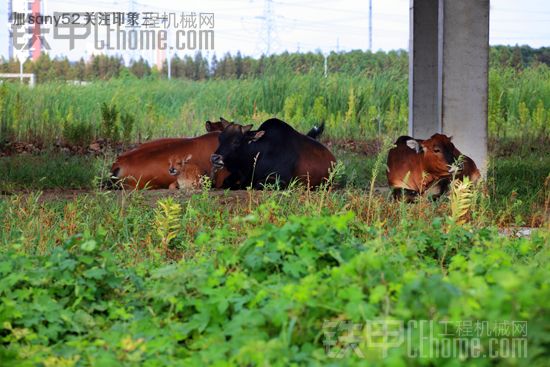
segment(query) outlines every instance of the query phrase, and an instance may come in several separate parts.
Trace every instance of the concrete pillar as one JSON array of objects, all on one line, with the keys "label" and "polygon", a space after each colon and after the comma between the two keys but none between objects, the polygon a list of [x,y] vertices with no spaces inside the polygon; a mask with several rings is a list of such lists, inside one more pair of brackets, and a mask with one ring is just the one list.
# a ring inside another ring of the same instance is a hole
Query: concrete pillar
[{"label": "concrete pillar", "polygon": [[409,135],[423,139],[428,138],[436,132],[441,132],[438,87],[439,82],[438,75],[438,22],[439,0],[410,0],[409,71]]},{"label": "concrete pillar", "polygon": [[488,55],[489,51],[489,0],[411,0],[410,13],[410,64],[409,99],[409,134],[417,138],[426,138],[437,132],[453,136],[453,140],[458,149],[473,159],[484,176],[486,172],[487,154]]},{"label": "concrete pillar", "polygon": [[488,105],[488,68],[489,46],[489,0],[440,0],[440,39],[442,55],[440,61],[441,77],[441,109],[442,133],[453,136],[453,141],[459,150],[473,159],[484,176],[486,172],[487,160],[487,127]]}]

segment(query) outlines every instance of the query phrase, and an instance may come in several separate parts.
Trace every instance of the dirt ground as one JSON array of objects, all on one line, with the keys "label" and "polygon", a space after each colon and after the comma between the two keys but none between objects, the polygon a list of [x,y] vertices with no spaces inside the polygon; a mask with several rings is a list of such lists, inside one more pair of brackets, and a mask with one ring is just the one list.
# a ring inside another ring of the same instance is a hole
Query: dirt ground
[{"label": "dirt ground", "polygon": [[[131,195],[132,191],[115,190],[113,191],[97,191],[85,189],[50,189],[46,190],[42,190],[37,202],[48,202],[62,200],[73,200],[78,197],[101,195],[114,195],[117,197],[121,197],[125,195]],[[213,189],[209,191],[209,197],[215,197],[227,204],[232,203],[245,202],[252,198],[257,198],[262,196],[269,191],[247,190],[227,190]],[[139,193],[144,196],[145,200],[153,206],[158,199],[171,196],[180,199],[188,199],[195,195],[200,194],[201,190],[186,191],[162,189],[156,190],[140,190]],[[0,200],[9,198],[15,195],[27,195],[36,193],[36,190],[32,191],[23,190],[19,191],[5,192],[0,193]],[[375,194],[384,194],[390,189],[387,187],[375,187]]]}]

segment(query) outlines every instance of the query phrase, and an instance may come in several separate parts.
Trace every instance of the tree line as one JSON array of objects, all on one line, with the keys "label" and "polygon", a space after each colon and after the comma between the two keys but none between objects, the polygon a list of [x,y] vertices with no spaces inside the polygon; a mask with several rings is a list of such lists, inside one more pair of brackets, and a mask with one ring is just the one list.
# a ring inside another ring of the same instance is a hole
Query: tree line
[{"label": "tree line", "polygon": [[[192,80],[253,78],[280,72],[299,74],[305,74],[313,72],[324,73],[325,56],[320,52],[296,53],[284,53],[256,58],[244,56],[239,52],[235,54],[227,53],[219,58],[215,54],[211,59],[199,52],[193,56],[187,55],[183,57],[175,56],[171,59],[171,77]],[[38,83],[63,80],[80,81],[105,80],[118,77],[131,76],[138,78],[167,78],[167,61],[160,71],[142,58],[131,61],[127,66],[121,56],[94,55],[88,60],[81,59],[75,62],[69,61],[66,57],[52,58],[47,54],[43,54],[37,61],[27,61],[24,65],[24,73],[35,73]],[[373,53],[369,51],[356,50],[347,52],[332,52],[328,55],[327,73],[344,73],[350,75],[367,75],[390,69],[394,70],[398,73],[406,73],[408,69],[408,53],[403,50]],[[536,49],[526,46],[491,46],[490,57],[491,66],[505,66],[521,69],[540,63],[550,65],[550,46]],[[0,62],[0,71],[6,73],[19,73],[19,64],[17,60],[6,60],[2,58]]]}]

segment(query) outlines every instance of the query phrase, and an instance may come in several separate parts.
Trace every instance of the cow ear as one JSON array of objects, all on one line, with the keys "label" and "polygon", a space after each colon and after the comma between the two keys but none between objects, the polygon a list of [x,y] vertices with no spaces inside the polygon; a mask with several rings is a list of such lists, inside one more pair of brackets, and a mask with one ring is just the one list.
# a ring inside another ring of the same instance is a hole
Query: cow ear
[{"label": "cow ear", "polygon": [[210,121],[206,121],[205,126],[205,128],[207,132],[211,132],[212,130],[212,122]]},{"label": "cow ear", "polygon": [[192,157],[192,154],[188,154],[186,158],[184,159],[184,163],[186,163],[190,161]]},{"label": "cow ear", "polygon": [[453,137],[454,136],[449,136],[449,140],[452,141]]},{"label": "cow ear", "polygon": [[232,123],[228,121],[222,117],[220,117],[220,122],[222,123],[222,127],[225,129],[228,126],[232,124]]},{"label": "cow ear", "polygon": [[422,149],[421,145],[418,143],[419,142],[413,139],[411,139],[406,141],[407,146],[412,149],[415,150],[416,153],[420,153],[422,150]]},{"label": "cow ear", "polygon": [[245,134],[251,130],[253,125],[251,123],[250,125],[246,125],[241,127],[241,130],[243,134]]},{"label": "cow ear", "polygon": [[258,140],[263,136],[264,136],[265,132],[266,131],[260,130],[258,130],[254,135],[249,142],[249,143],[254,142]]}]

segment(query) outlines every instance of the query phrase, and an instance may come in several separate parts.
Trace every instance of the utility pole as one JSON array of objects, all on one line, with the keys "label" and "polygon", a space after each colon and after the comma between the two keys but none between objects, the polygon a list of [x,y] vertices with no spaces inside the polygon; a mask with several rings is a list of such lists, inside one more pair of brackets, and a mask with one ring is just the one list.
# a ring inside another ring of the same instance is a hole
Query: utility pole
[{"label": "utility pole", "polygon": [[372,51],[372,0],[369,0],[369,51],[373,52]]},{"label": "utility pole", "polygon": [[12,11],[13,7],[13,0],[9,0],[8,3],[8,27],[9,31],[8,44],[8,60],[10,60],[14,57],[13,46],[13,34],[12,25],[13,21],[12,17],[13,17]]},{"label": "utility pole", "polygon": [[324,55],[324,77],[327,78],[328,74],[328,55],[326,52]]},{"label": "utility pole", "polygon": [[168,80],[171,80],[171,62],[172,56],[170,50],[170,39],[171,39],[170,35],[170,31],[171,30],[167,29],[167,33],[168,33],[167,37],[168,39],[166,52],[167,54],[166,61],[167,59],[167,76]]},{"label": "utility pole", "polygon": [[263,26],[265,33],[265,46],[266,44],[265,52],[266,56],[270,56],[272,46],[273,38],[273,34],[275,30],[273,19],[273,11],[272,4],[273,4],[272,0],[265,0],[264,5],[264,11],[263,16],[258,16],[254,18],[265,21]]},{"label": "utility pole", "polygon": [[266,51],[267,55],[270,55],[271,51],[272,42],[273,22],[272,0],[265,0],[265,11],[264,18],[265,16],[266,36]]}]

